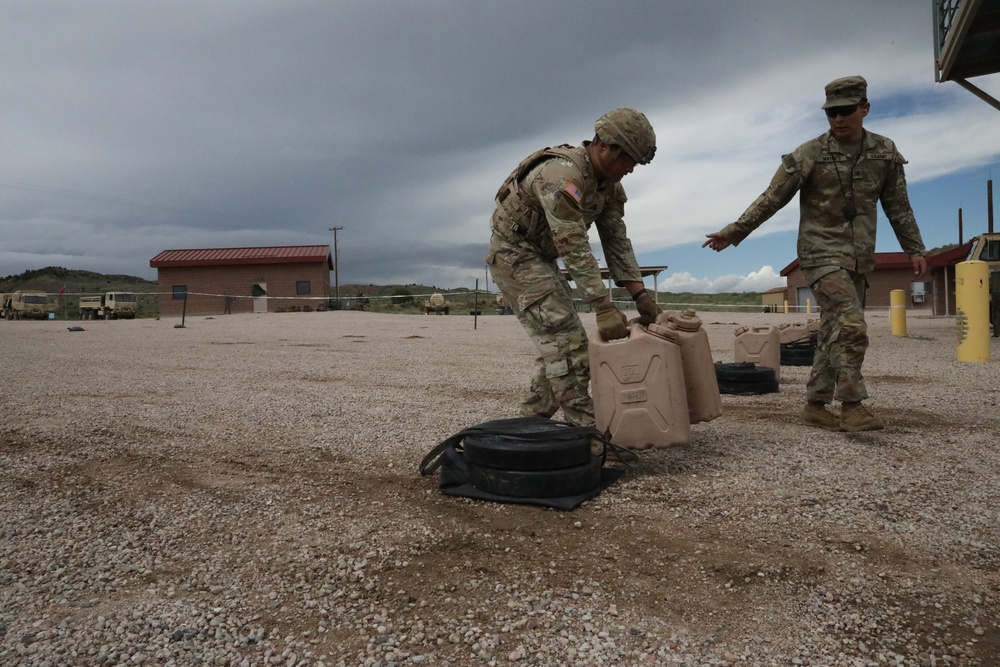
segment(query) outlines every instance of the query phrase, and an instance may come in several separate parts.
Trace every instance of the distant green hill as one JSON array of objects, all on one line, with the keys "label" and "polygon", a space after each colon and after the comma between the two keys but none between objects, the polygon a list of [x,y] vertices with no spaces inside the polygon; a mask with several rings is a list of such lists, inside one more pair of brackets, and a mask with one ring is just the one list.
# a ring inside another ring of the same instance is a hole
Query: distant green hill
[{"label": "distant green hill", "polygon": [[67,293],[99,293],[109,291],[155,292],[157,286],[156,282],[129,275],[108,275],[82,270],[72,270],[59,267],[46,267],[41,269],[26,271],[20,274],[0,278],[0,292],[11,292],[23,289],[35,289],[57,294],[64,288]]}]

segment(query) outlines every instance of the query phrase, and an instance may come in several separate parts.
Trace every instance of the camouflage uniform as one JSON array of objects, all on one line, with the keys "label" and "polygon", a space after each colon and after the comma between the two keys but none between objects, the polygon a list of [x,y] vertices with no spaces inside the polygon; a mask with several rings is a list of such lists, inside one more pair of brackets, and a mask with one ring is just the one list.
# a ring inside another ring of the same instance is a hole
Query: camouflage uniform
[{"label": "camouflage uniform", "polygon": [[[902,248],[910,257],[926,253],[908,198],[904,170],[906,161],[889,138],[865,131],[859,145],[841,145],[829,132],[806,143],[782,158],[782,163],[765,192],[758,197],[736,222],[724,227],[721,234],[735,246],[800,192],[800,219],[797,249],[800,265],[821,309],[821,328],[813,368],[807,386],[807,401],[829,403],[835,398],[844,402],[860,401],[868,397],[861,370],[868,342],[863,306],[868,273],[873,270],[876,234],[876,202],[880,202]],[[856,217],[848,221],[847,205],[853,205]]]},{"label": "camouflage uniform", "polygon": [[599,266],[590,248],[588,229],[596,224],[611,275],[618,283],[643,280],[623,220],[626,195],[620,183],[602,183],[597,181],[586,152],[589,141],[578,147],[564,146],[534,152],[513,171],[497,193],[497,206],[491,220],[492,236],[485,260],[493,278],[537,348],[536,374],[521,405],[521,415],[552,416],[561,406],[566,420],[581,426],[594,425],[593,403],[589,393],[588,337],[573,303],[570,287],[555,262],[559,257],[587,303],[607,295],[608,290],[601,278]]}]

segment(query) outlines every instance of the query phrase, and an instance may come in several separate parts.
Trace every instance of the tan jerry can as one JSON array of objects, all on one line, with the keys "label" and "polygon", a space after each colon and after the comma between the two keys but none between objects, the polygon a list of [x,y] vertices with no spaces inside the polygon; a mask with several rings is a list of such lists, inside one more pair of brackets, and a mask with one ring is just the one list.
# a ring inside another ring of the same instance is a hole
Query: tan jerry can
[{"label": "tan jerry can", "polygon": [[759,366],[774,369],[776,379],[780,379],[780,334],[778,329],[772,325],[751,327],[742,326],[735,329],[735,362],[752,362]]},{"label": "tan jerry can", "polygon": [[596,331],[591,334],[589,349],[592,394],[594,403],[596,426],[602,432],[609,432],[614,443],[629,449],[663,448],[690,443],[690,427],[680,348],[678,344],[656,332],[665,328],[653,323],[648,329],[637,323],[631,323],[628,338],[605,342]]},{"label": "tan jerry can", "polygon": [[806,323],[787,323],[779,325],[780,341],[782,345],[796,342],[808,339],[811,333]]},{"label": "tan jerry can", "polygon": [[718,418],[722,413],[722,403],[708,336],[702,325],[702,320],[692,308],[681,312],[667,311],[657,317],[656,324],[667,327],[667,337],[678,344],[680,348],[689,414],[690,424],[708,421]]}]

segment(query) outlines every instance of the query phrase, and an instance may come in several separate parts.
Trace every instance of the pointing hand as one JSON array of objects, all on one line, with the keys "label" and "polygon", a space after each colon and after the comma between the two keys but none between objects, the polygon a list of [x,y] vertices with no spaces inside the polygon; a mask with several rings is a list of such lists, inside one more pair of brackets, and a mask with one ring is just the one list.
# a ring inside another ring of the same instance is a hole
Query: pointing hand
[{"label": "pointing hand", "polygon": [[731,242],[722,235],[721,232],[716,232],[705,235],[709,239],[701,245],[703,248],[707,246],[718,252],[730,246]]}]

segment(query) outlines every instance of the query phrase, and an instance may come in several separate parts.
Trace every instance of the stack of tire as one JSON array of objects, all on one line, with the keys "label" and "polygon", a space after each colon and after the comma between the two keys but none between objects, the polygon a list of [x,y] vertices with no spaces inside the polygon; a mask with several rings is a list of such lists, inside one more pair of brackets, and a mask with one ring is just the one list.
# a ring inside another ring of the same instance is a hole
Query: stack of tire
[{"label": "stack of tire", "polygon": [[779,388],[775,370],[771,368],[759,366],[751,362],[739,362],[731,363],[715,362],[715,371],[720,393],[738,395],[753,395],[778,392]]},{"label": "stack of tire", "polygon": [[784,343],[780,345],[780,363],[784,366],[812,366],[817,343],[818,337],[818,332],[812,332],[809,337],[794,342]]},{"label": "stack of tire", "polygon": [[464,438],[464,457],[469,469],[469,481],[475,488],[488,493],[511,498],[554,498],[574,496],[596,488],[601,483],[602,457],[592,455],[590,437],[561,440],[534,441],[493,434],[470,434]]}]

